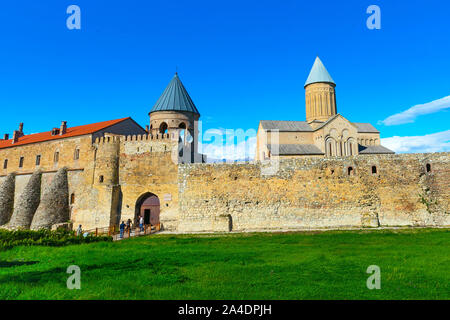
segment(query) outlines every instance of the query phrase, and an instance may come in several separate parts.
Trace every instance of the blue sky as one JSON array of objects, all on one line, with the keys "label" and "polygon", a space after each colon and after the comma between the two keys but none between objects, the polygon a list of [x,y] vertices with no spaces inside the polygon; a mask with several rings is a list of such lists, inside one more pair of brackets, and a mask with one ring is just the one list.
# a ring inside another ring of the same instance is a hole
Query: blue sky
[{"label": "blue sky", "polygon": [[[177,67],[181,78],[202,115],[203,129],[257,129],[259,120],[305,120],[304,83],[316,56],[320,56],[336,83],[338,111],[351,121],[372,123],[380,130],[383,143],[399,152],[442,151],[450,150],[450,84],[450,26],[448,19],[449,1],[326,1],[210,1],[116,1],[90,0],[18,1],[3,2],[0,11],[0,102],[1,110],[0,127],[3,133],[11,133],[24,121],[26,133],[45,131],[58,126],[61,120],[67,120],[71,126],[130,116],[143,126],[149,123],[148,113],[172,77]],[[66,27],[67,7],[76,3],[81,9],[81,30],[70,30]],[[368,30],[366,8],[373,3],[381,8],[381,30]]]}]

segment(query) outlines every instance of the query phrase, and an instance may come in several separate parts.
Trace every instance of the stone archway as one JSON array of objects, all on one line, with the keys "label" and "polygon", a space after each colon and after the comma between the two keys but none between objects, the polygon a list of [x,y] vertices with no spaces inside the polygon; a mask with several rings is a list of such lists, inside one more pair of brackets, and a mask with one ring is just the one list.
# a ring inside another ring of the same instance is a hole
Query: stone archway
[{"label": "stone archway", "polygon": [[135,223],[139,225],[139,216],[144,216],[144,225],[156,225],[160,223],[160,202],[158,196],[149,192],[144,194],[139,197],[136,203],[135,210]]}]

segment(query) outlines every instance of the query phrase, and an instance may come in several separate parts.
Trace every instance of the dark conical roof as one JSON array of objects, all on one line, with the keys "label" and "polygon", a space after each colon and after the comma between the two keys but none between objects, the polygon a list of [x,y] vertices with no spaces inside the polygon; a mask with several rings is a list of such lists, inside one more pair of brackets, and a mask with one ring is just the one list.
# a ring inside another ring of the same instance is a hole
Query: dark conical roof
[{"label": "dark conical roof", "polygon": [[188,93],[178,76],[177,72],[149,113],[160,111],[180,111],[191,112],[196,114],[200,114],[199,113]]}]

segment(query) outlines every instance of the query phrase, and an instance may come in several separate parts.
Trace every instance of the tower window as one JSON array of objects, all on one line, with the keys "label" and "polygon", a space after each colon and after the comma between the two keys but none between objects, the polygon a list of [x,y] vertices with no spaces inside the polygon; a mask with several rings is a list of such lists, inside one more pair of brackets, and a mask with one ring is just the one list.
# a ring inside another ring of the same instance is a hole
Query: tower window
[{"label": "tower window", "polygon": [[429,164],[426,164],[426,170],[427,174],[429,172],[431,172],[431,164],[427,163]]},{"label": "tower window", "polygon": [[57,163],[59,160],[59,152],[55,152],[54,155],[54,163]]},{"label": "tower window", "polygon": [[8,160],[6,159],[4,160],[3,169],[7,169],[8,165]]},{"label": "tower window", "polygon": [[377,172],[377,167],[376,166],[372,166],[372,174],[376,174]]},{"label": "tower window", "polygon": [[168,131],[168,127],[167,123],[163,122],[163,124],[162,122],[159,129],[159,133],[164,134],[166,134]]},{"label": "tower window", "polygon": [[70,197],[70,204],[74,204],[75,200],[75,195],[73,192]]},{"label": "tower window", "polygon": [[350,175],[348,176],[353,175],[354,171],[353,167],[348,167],[348,175]]},{"label": "tower window", "polygon": [[19,162],[19,168],[22,168],[23,166],[24,161],[24,157],[20,157]]},{"label": "tower window", "polygon": [[74,154],[74,160],[78,160],[80,155],[80,150],[77,148],[76,147]]},{"label": "tower window", "polygon": [[36,166],[39,166],[40,164],[41,159],[41,155],[37,155],[36,158]]},{"label": "tower window", "polygon": [[103,183],[104,181],[104,176],[102,175],[100,175],[99,180],[100,183]]}]

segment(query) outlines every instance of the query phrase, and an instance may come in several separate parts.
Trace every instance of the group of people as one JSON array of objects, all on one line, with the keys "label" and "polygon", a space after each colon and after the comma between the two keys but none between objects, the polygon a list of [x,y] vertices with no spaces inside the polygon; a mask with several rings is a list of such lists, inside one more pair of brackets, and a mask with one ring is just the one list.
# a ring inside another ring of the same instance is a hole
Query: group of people
[{"label": "group of people", "polygon": [[[128,219],[126,225],[124,221],[123,220],[119,227],[120,231],[120,238],[123,238],[124,232],[127,231],[131,231],[132,227],[132,220],[130,219]],[[144,231],[144,218],[141,214],[138,218],[139,228],[141,232]]]},{"label": "group of people", "polygon": [[[120,229],[120,238],[123,238],[125,231],[131,231],[132,227],[133,229],[133,224],[131,219],[128,219],[126,223],[123,220],[121,223],[119,227]],[[144,217],[140,215],[137,220],[139,225],[139,228],[141,232],[144,231]],[[77,229],[76,231],[76,235],[79,236],[83,235],[82,225],[80,224]]]}]

